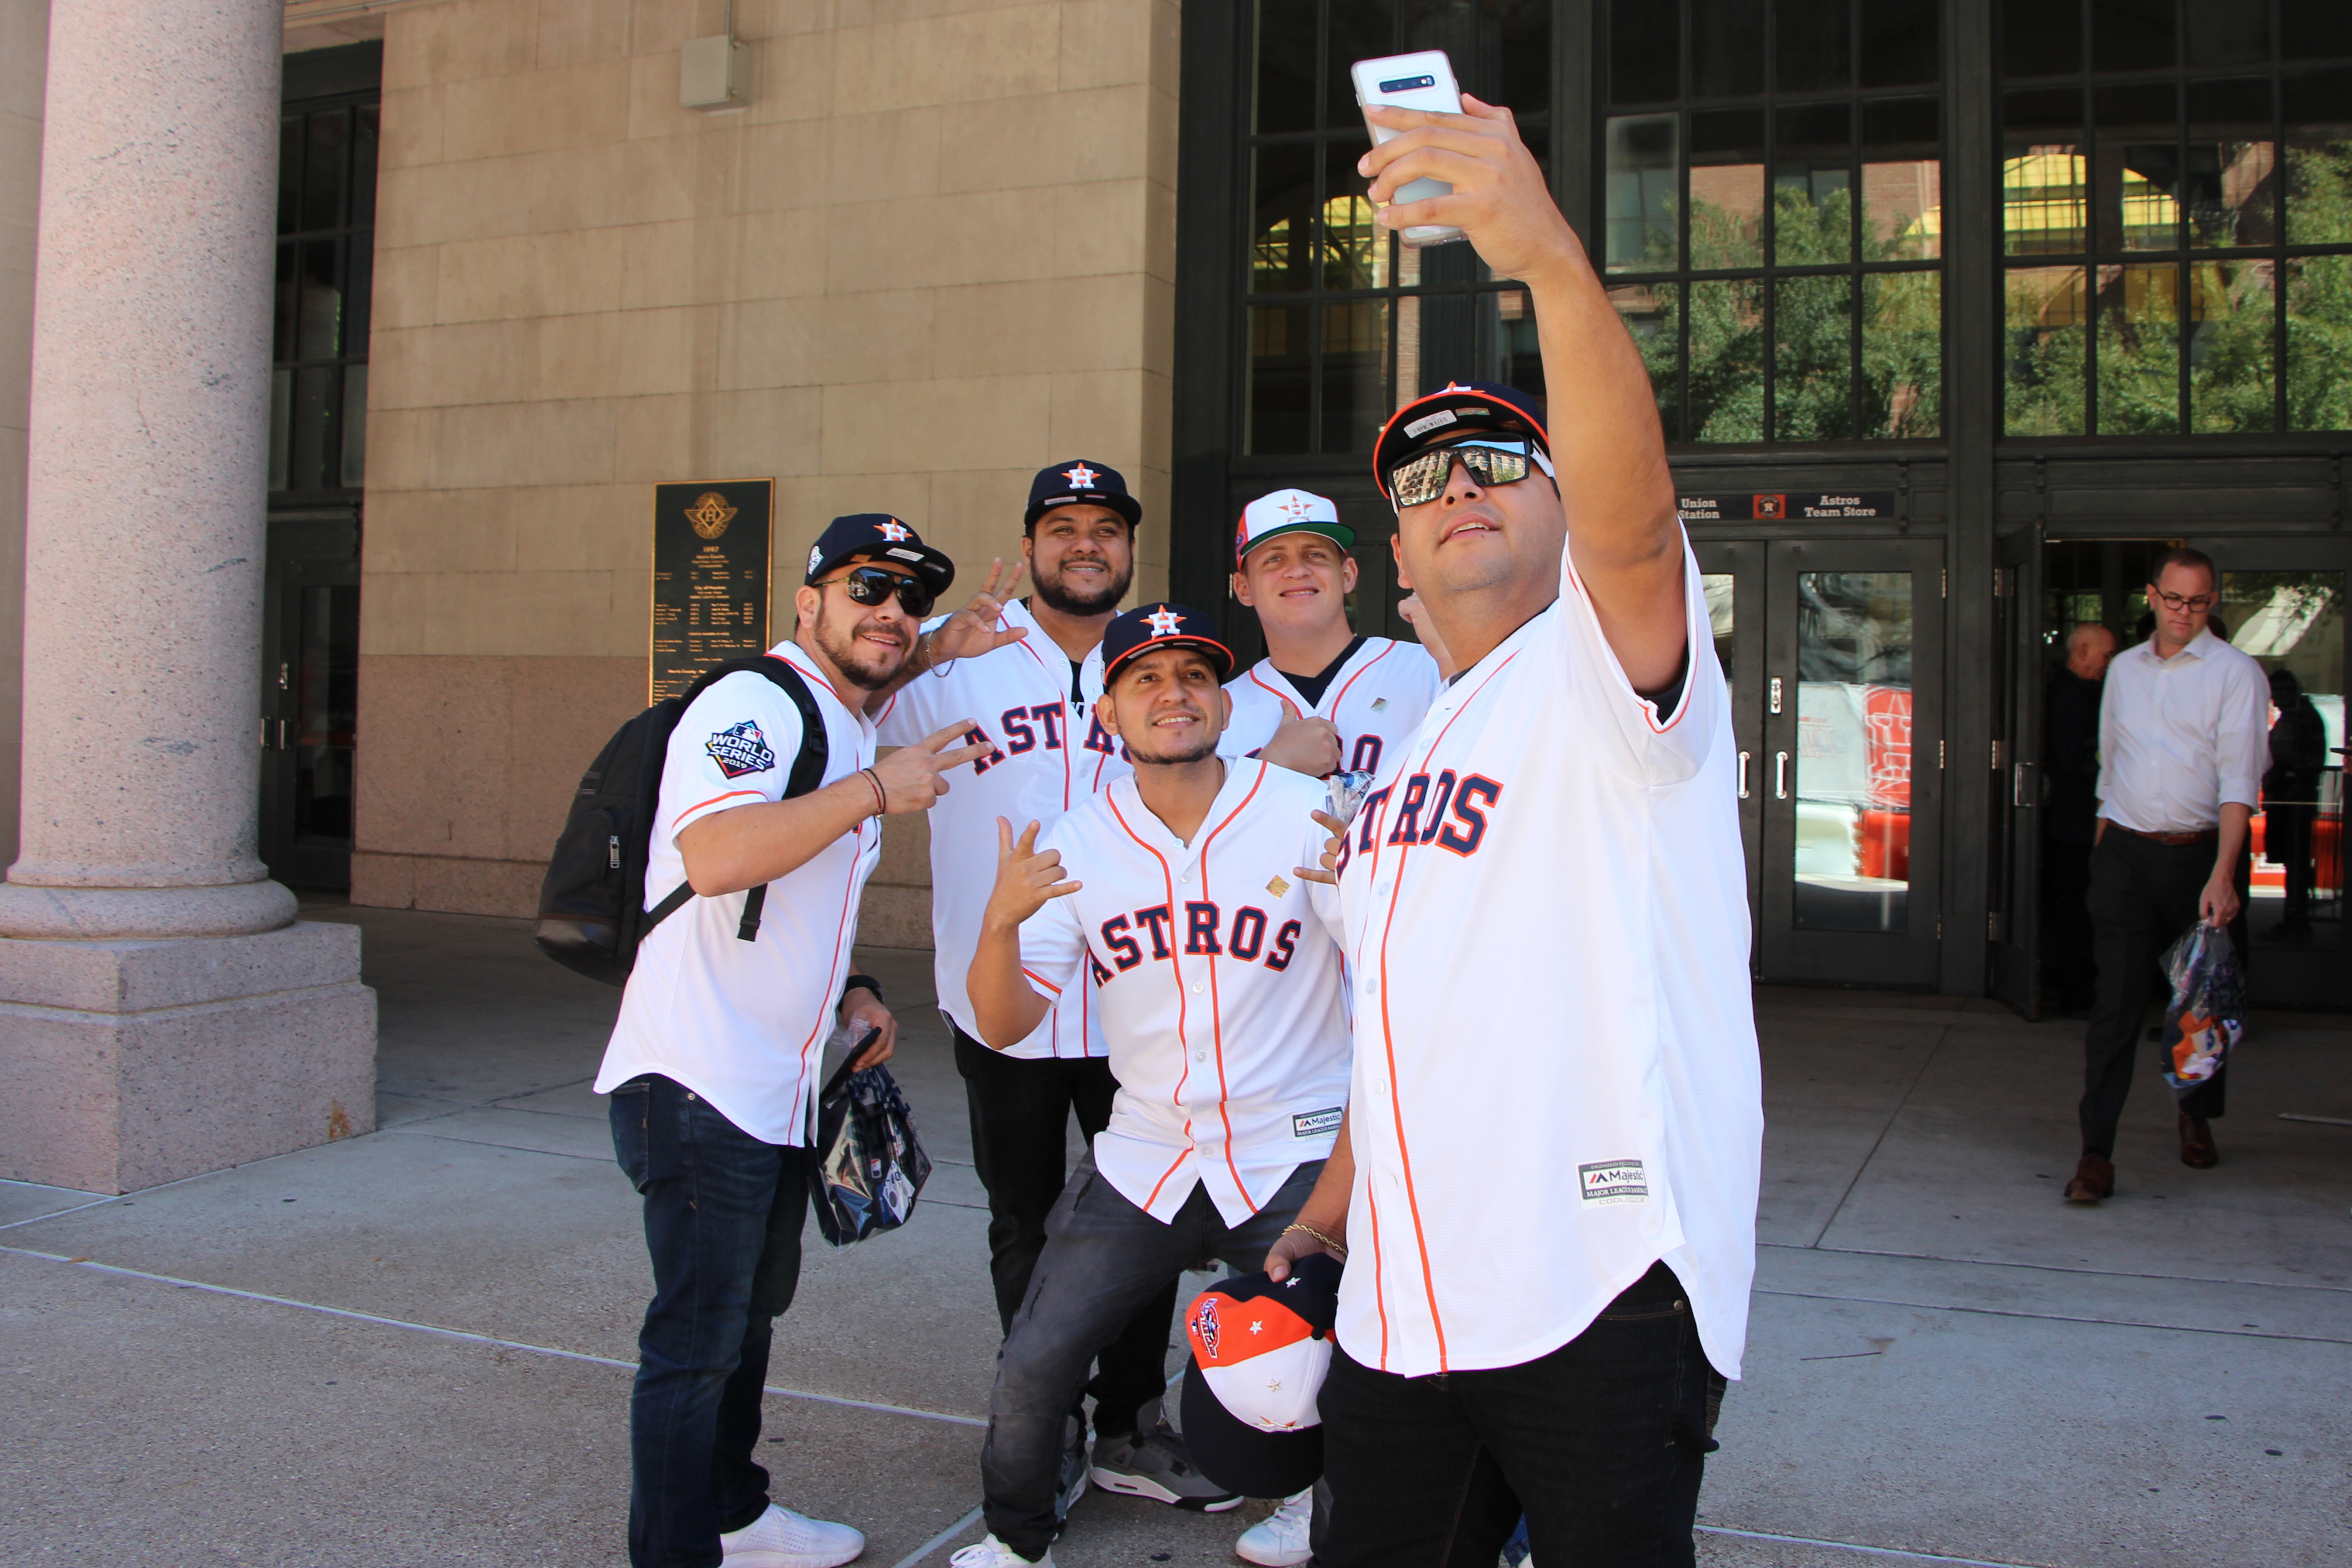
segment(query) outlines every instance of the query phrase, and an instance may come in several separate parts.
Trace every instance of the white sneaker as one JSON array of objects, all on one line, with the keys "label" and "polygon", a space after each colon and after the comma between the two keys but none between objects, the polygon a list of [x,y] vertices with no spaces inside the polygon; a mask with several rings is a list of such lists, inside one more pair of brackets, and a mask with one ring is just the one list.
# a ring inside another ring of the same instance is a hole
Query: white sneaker
[{"label": "white sneaker", "polygon": [[720,1534],[725,1568],[838,1568],[861,1555],[866,1543],[861,1531],[846,1525],[814,1520],[772,1503],[765,1513],[743,1529]]},{"label": "white sneaker", "polygon": [[1312,1488],[1285,1500],[1273,1514],[1244,1532],[1235,1542],[1235,1552],[1245,1561],[1267,1568],[1294,1568],[1310,1560],[1309,1530],[1312,1515]]},{"label": "white sneaker", "polygon": [[950,1558],[950,1568],[1055,1568],[1049,1550],[1034,1564],[991,1533],[982,1542],[958,1550]]}]

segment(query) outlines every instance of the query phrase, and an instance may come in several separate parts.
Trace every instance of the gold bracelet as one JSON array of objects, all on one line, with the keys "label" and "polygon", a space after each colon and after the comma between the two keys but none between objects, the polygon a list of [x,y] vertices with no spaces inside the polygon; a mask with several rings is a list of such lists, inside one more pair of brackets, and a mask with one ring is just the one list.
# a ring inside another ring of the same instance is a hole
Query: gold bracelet
[{"label": "gold bracelet", "polygon": [[1306,1234],[1321,1244],[1344,1262],[1349,1249],[1343,1241],[1329,1235],[1318,1227],[1304,1222],[1295,1222],[1285,1227],[1284,1235],[1295,1231]]}]

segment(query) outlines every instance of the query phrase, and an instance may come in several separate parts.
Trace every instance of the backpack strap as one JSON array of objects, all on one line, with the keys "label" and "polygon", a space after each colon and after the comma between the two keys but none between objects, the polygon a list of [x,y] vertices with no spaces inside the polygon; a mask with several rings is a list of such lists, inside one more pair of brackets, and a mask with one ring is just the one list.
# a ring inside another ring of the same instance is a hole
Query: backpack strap
[{"label": "backpack strap", "polygon": [[[782,798],[790,800],[811,793],[821,784],[829,758],[829,745],[824,719],[802,673],[783,658],[766,655],[730,662],[703,674],[684,696],[688,705],[724,677],[740,672],[759,673],[785,693],[798,711],[802,721],[802,740]],[[761,884],[748,889],[736,936],[740,941],[755,942],[761,921],[768,884]],[[690,884],[682,884],[646,913],[643,931],[649,931],[694,896]]]}]

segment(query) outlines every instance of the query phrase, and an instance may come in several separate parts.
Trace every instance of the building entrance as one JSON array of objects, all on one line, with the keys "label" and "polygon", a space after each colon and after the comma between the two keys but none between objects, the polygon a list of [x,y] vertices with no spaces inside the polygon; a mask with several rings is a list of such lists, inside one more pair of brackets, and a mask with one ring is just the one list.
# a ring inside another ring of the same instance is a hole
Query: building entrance
[{"label": "building entrance", "polygon": [[1696,544],[1718,656],[1730,684],[1739,760],[1738,789],[1754,924],[1753,970],[1766,982],[1822,982],[1931,987],[1937,980],[1943,745],[1942,688],[1944,572],[1940,540],[1846,540]]}]

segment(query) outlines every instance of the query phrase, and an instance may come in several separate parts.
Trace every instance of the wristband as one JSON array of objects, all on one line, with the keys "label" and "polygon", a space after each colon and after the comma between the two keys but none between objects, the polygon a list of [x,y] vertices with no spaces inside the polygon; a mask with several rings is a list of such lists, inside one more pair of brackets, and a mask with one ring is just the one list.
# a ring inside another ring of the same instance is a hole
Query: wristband
[{"label": "wristband", "polygon": [[874,793],[876,805],[870,816],[879,817],[887,813],[887,791],[880,782],[877,774],[872,767],[859,769],[860,775],[866,780]]},{"label": "wristband", "polygon": [[878,1002],[884,1000],[881,984],[871,977],[853,972],[845,980],[837,1006],[845,1005],[851,990],[865,989],[870,991]]}]

